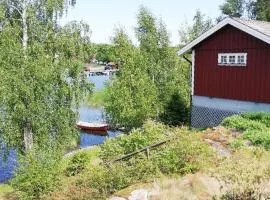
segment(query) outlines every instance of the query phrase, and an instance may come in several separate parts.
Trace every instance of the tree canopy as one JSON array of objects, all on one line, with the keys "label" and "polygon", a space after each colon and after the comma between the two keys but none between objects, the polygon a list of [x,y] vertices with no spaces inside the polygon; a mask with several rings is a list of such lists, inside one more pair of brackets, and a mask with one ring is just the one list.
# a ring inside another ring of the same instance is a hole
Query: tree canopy
[{"label": "tree canopy", "polygon": [[[173,95],[178,96],[176,99],[181,99],[182,107],[177,115],[187,116],[187,110],[185,109],[188,105],[188,77],[187,65],[180,63],[173,48],[170,47],[168,32],[165,25],[162,20],[157,20],[147,8],[141,7],[137,16],[137,25],[135,31],[139,44],[136,48],[121,28],[117,30],[113,41],[116,51],[116,56],[119,60],[121,69],[119,75],[114,78],[109,86],[109,93],[107,102],[105,108],[112,123],[122,125],[128,128],[137,127],[141,126],[146,119],[150,118],[159,120],[163,120],[164,115],[171,107],[167,106],[171,101]],[[183,117],[176,121],[171,120],[169,123],[173,121],[176,125],[186,121],[187,117]]]},{"label": "tree canopy", "polygon": [[4,141],[7,146],[23,151],[27,149],[27,144],[37,148],[43,148],[67,146],[72,138],[78,135],[74,125],[77,116],[72,109],[77,107],[84,92],[90,91],[90,86],[85,80],[81,73],[85,54],[85,44],[89,42],[88,34],[89,29],[85,24],[77,23],[73,23],[64,27],[59,27],[56,17],[61,15],[69,4],[75,1],[70,2],[62,0],[54,1],[50,0],[20,1],[13,1],[5,0],[1,5],[0,21],[2,22],[2,29],[0,32],[0,76],[3,77],[0,81],[0,94],[2,98],[0,100],[1,115],[0,128],[1,132],[0,141]]},{"label": "tree canopy", "polygon": [[225,3],[220,6],[221,11],[223,15],[234,17],[244,17],[250,19],[255,19],[265,21],[270,21],[270,1],[266,0],[226,0]]},{"label": "tree canopy", "polygon": [[180,46],[183,46],[187,44],[195,39],[205,32],[213,26],[213,23],[211,19],[204,14],[199,10],[197,10],[195,16],[193,17],[193,21],[191,26],[186,23],[182,25],[179,31],[180,41]]},{"label": "tree canopy", "polygon": [[245,6],[245,0],[226,0],[226,2],[220,6],[220,8],[223,14],[226,15],[233,17],[240,17],[244,14]]},{"label": "tree canopy", "polygon": [[115,53],[115,49],[113,45],[109,44],[91,44],[92,48],[92,54],[95,55],[96,60],[99,61],[107,63],[110,62],[115,62],[116,60]]}]

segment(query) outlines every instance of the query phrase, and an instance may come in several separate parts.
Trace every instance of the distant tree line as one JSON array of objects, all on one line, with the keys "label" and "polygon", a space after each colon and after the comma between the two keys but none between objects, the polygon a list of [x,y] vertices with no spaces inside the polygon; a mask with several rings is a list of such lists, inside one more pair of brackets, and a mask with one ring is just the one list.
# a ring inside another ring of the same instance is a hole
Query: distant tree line
[{"label": "distant tree line", "polygon": [[116,61],[115,50],[114,46],[111,44],[98,44],[92,43],[91,45],[92,53],[92,57],[90,58],[96,57],[94,58],[98,61],[104,62],[102,63],[114,62]]}]

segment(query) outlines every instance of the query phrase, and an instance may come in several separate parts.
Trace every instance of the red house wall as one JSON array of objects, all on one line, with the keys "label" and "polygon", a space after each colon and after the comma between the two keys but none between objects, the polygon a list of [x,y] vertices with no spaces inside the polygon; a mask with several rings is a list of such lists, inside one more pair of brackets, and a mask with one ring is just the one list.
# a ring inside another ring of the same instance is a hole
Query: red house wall
[{"label": "red house wall", "polygon": [[[194,90],[194,95],[239,100],[258,102],[270,103],[270,45],[248,34],[229,25],[228,25],[223,28],[199,44],[195,48],[195,67]],[[218,53],[247,53],[247,66],[218,66]]]}]

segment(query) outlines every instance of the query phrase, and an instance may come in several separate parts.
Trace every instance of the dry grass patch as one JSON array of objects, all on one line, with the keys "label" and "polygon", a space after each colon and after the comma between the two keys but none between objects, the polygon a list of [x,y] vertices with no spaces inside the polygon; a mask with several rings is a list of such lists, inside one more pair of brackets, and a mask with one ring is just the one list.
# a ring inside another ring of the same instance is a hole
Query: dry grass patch
[{"label": "dry grass patch", "polygon": [[17,196],[16,196],[12,187],[6,184],[0,184],[0,200],[13,200],[17,199]]},{"label": "dry grass patch", "polygon": [[213,196],[219,193],[220,184],[219,183],[216,179],[201,173],[197,173],[195,174],[191,174],[186,176],[182,178],[167,179],[161,180],[158,184],[160,188],[159,195],[153,196],[149,199],[154,200],[180,200],[178,199],[185,200],[203,200],[212,199]]}]

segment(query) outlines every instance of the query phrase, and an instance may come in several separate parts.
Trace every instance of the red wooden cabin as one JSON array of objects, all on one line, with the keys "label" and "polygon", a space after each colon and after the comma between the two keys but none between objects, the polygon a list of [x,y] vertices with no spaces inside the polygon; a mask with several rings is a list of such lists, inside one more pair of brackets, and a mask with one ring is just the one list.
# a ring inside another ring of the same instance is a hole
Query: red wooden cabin
[{"label": "red wooden cabin", "polygon": [[215,26],[183,48],[178,51],[179,56],[192,51],[192,110],[191,121],[193,127],[203,127],[219,125],[223,118],[236,113],[251,111],[270,111],[270,23],[266,22],[251,20],[246,20],[235,18],[227,18]]}]

